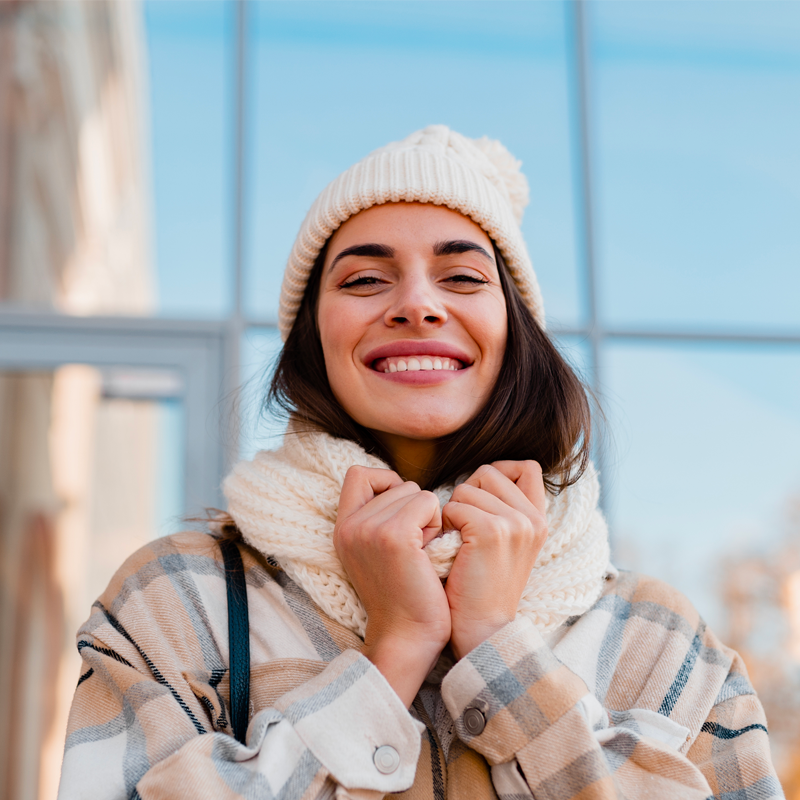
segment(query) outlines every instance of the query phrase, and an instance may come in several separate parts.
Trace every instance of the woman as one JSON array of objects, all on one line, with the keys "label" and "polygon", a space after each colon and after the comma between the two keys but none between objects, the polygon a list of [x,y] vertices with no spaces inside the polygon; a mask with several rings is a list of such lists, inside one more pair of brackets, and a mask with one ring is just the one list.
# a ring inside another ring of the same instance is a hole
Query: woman
[{"label": "woman", "polygon": [[270,398],[293,414],[283,447],[238,465],[225,484],[230,516],[217,522],[217,537],[242,541],[250,619],[250,720],[245,744],[231,738],[225,576],[217,539],[194,532],[159,540],[132,556],[112,581],[77,638],[86,665],[73,704],[62,777],[61,798],[379,797],[398,792],[409,798],[636,798],[783,797],[770,760],[765,718],[738,656],[717,641],[685,598],[656,580],[618,572],[609,564],[606,527],[597,507],[598,481],[589,462],[589,408],[581,385],[543,334],[543,306],[519,227],[528,189],[518,164],[498,142],[469,139],[436,125],[374,153],[336,179],[319,197],[303,224],[288,265],[282,290],[280,323],[285,342]]}]

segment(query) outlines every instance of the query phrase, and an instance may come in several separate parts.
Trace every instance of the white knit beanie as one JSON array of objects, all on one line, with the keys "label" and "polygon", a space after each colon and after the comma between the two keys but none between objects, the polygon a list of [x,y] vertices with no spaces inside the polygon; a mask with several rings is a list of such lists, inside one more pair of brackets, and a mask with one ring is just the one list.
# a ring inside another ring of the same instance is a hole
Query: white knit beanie
[{"label": "white knit beanie", "polygon": [[279,307],[279,329],[284,342],[296,318],[314,262],[330,236],[350,217],[375,205],[403,201],[444,205],[469,217],[485,231],[498,247],[525,302],[540,325],[545,326],[541,294],[520,229],[524,209],[528,202],[528,182],[520,170],[521,165],[500,142],[483,137],[474,141],[441,125],[433,125],[375,151],[334,179],[318,197],[307,214],[295,242],[284,274]]}]

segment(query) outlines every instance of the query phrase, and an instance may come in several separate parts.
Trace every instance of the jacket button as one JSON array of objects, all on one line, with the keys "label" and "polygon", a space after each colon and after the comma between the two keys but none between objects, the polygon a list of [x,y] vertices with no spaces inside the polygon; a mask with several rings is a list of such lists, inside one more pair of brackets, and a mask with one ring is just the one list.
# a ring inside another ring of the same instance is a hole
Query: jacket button
[{"label": "jacket button", "polygon": [[463,717],[464,726],[469,734],[476,736],[482,733],[485,727],[486,721],[484,714],[478,708],[470,707],[465,710]]},{"label": "jacket button", "polygon": [[373,761],[378,771],[384,774],[390,774],[397,770],[400,763],[400,756],[394,747],[387,745],[377,748],[373,756]]}]

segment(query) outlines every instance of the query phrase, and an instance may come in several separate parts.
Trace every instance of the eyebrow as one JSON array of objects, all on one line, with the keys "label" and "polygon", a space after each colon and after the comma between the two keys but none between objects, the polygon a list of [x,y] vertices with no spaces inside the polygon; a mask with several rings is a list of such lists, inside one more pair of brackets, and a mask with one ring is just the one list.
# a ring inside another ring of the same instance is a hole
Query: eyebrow
[{"label": "eyebrow", "polygon": [[[328,270],[333,269],[339,261],[346,257],[351,256],[378,258],[393,258],[397,252],[393,248],[387,245],[378,243],[365,243],[346,248],[336,255]],[[460,254],[470,252],[476,252],[493,264],[494,260],[487,250],[476,243],[468,240],[443,240],[435,243],[433,247],[433,253],[436,257]]]},{"label": "eyebrow", "polygon": [[433,251],[435,256],[455,255],[470,252],[475,252],[481,255],[494,265],[494,259],[487,250],[476,243],[469,240],[444,240],[434,244]]},{"label": "eyebrow", "polygon": [[395,249],[387,245],[376,243],[365,243],[346,248],[339,253],[334,259],[329,269],[332,270],[340,260],[348,256],[356,256],[378,258],[393,258],[395,255]]}]

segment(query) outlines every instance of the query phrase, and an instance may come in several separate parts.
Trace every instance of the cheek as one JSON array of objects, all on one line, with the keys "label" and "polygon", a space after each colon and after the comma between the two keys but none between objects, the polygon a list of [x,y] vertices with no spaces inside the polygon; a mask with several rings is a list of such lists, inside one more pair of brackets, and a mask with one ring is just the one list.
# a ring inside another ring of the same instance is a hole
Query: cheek
[{"label": "cheek", "polygon": [[354,350],[358,342],[358,331],[352,316],[333,304],[320,303],[318,314],[318,326],[328,380],[336,395],[340,387],[346,385],[352,377]]},{"label": "cheek", "polygon": [[484,313],[477,318],[475,322],[476,338],[486,360],[498,373],[502,363],[508,339],[508,323],[505,304],[499,309],[496,300],[489,309],[484,309]]},{"label": "cheek", "polygon": [[317,314],[317,324],[327,371],[330,379],[331,370],[334,366],[335,356],[342,350],[342,337],[347,333],[337,321],[338,315],[334,314],[327,304],[321,302]]},{"label": "cheek", "polygon": [[360,423],[358,408],[353,405],[353,392],[348,390],[354,383],[353,350],[356,342],[350,325],[343,322],[347,317],[341,314],[333,314],[327,319],[319,318],[318,325],[325,363],[325,370],[331,390],[336,400],[346,414]]},{"label": "cheek", "polygon": [[490,361],[492,368],[491,386],[494,386],[498,379],[501,371],[505,353],[507,341],[507,328],[504,324],[502,327],[494,331],[492,353]]},{"label": "cheek", "polygon": [[493,321],[490,334],[491,339],[494,350],[502,356],[505,351],[508,335],[508,327],[507,318],[505,315]]}]

